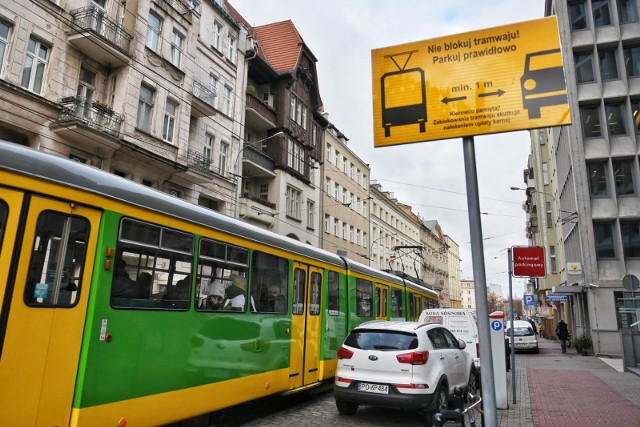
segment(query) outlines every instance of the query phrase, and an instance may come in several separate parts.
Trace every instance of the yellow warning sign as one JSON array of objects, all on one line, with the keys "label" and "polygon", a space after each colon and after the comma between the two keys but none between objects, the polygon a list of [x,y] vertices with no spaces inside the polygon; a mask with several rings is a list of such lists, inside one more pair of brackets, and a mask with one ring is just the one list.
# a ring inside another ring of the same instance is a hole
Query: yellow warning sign
[{"label": "yellow warning sign", "polygon": [[374,147],[426,141],[571,124],[556,16],[546,18],[456,35],[373,50],[372,60],[374,125]]}]

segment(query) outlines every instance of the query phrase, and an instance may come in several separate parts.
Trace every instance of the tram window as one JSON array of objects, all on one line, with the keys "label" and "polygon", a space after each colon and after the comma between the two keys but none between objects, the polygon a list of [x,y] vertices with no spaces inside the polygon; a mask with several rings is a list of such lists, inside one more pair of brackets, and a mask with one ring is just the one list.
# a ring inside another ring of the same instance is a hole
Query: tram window
[{"label": "tram window", "polygon": [[193,236],[183,232],[131,219],[125,218],[121,224],[111,292],[111,303],[113,307],[120,308],[179,310],[188,310],[192,290]]},{"label": "tram window", "polygon": [[311,315],[320,315],[320,291],[321,287],[322,275],[317,272],[312,272],[311,277],[311,286],[310,303],[309,310]]},{"label": "tram window", "polygon": [[356,294],[357,316],[371,316],[371,310],[373,290],[373,282],[363,279],[357,278],[356,281]]},{"label": "tram window", "polygon": [[336,316],[339,314],[339,274],[334,271],[328,271],[328,305],[329,315]]},{"label": "tram window", "polygon": [[[200,242],[200,256],[198,261],[195,309],[201,311],[232,311],[245,312],[247,308],[248,249],[221,242],[202,238]],[[251,298],[251,308],[255,311],[255,301]]]},{"label": "tram window", "polygon": [[293,296],[293,315],[300,315],[304,314],[305,308],[305,297],[306,271],[297,267],[294,271]]},{"label": "tram window", "polygon": [[252,255],[251,278],[251,291],[252,299],[255,300],[255,311],[262,313],[284,313],[288,312],[288,281],[289,263],[287,259],[258,251],[254,251]]},{"label": "tram window", "polygon": [[382,317],[387,317],[388,315],[388,290],[389,289],[385,288],[382,291]]},{"label": "tram window", "polygon": [[402,290],[398,289],[393,289],[391,295],[391,306],[392,310],[391,317],[404,317],[404,308],[402,294]]},{"label": "tram window", "polygon": [[89,222],[84,218],[73,216],[58,212],[47,211],[40,214],[37,223],[24,298],[27,305],[41,307],[70,307],[76,304],[79,296],[86,251],[86,244],[89,232]]}]

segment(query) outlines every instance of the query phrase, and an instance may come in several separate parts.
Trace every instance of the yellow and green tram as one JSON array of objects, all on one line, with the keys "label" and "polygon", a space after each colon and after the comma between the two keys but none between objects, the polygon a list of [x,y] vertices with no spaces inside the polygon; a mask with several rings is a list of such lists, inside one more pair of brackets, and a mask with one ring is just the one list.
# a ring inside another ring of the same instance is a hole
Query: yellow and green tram
[{"label": "yellow and green tram", "polygon": [[201,420],[213,411],[276,393],[288,393],[308,389],[334,377],[337,350],[347,333],[360,322],[376,319],[417,319],[422,308],[438,307],[438,294],[425,287],[303,243],[258,228],[100,170],[0,140],[0,412],[3,426],[163,425],[184,420]]}]

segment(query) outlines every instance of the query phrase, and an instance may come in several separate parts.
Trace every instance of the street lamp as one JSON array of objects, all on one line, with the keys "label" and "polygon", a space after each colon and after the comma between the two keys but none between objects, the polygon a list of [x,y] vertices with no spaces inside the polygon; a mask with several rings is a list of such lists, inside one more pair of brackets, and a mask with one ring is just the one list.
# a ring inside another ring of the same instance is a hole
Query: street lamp
[{"label": "street lamp", "polygon": [[240,188],[242,187],[241,183],[242,173],[239,162],[240,159],[244,150],[251,147],[285,133],[283,131],[279,131],[265,138],[249,143],[245,143],[243,147],[239,150],[234,161],[234,174],[237,179],[236,192],[236,200],[234,206],[234,218],[238,218],[238,205],[242,189]]},{"label": "street lamp", "polygon": [[[528,189],[512,186],[509,190],[516,191],[524,191],[528,193],[537,193],[551,197],[555,201],[556,205],[557,215],[557,219],[554,225],[555,226],[559,224],[562,225],[566,224],[568,222],[577,218],[577,212],[570,212],[562,210],[560,202],[556,196],[552,194],[537,190],[533,189]],[[563,218],[561,214],[569,214]]]},{"label": "street lamp", "polygon": [[374,240],[370,243],[369,254],[370,267],[373,261],[373,245],[380,240],[395,236],[399,233],[391,233],[393,234],[388,234],[384,236],[382,236]]}]

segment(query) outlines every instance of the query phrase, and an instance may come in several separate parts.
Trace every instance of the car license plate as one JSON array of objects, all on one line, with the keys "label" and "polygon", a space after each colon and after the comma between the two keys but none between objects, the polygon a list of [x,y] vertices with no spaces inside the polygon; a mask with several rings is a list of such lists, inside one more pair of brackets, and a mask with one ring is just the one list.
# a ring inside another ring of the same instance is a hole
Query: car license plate
[{"label": "car license plate", "polygon": [[384,394],[388,394],[389,390],[388,385],[383,385],[364,383],[359,383],[358,386],[358,391],[364,392],[375,393]]}]

